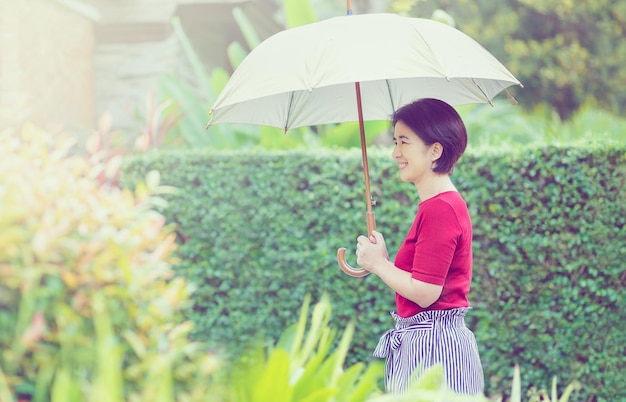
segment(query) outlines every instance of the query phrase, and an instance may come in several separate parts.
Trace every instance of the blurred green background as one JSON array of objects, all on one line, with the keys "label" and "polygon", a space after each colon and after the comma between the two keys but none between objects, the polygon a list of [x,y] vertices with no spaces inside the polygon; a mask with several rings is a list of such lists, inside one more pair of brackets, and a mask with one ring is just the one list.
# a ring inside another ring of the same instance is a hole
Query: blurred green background
[{"label": "blurred green background", "polygon": [[[147,196],[171,194],[153,175],[137,186],[134,202],[118,184],[125,162],[136,161],[133,181],[144,174],[143,166],[164,164],[176,185],[192,177],[210,178],[209,187],[221,182],[243,183],[242,192],[255,190],[245,175],[263,175],[263,170],[237,169],[237,157],[261,162],[269,155],[280,159],[275,168],[292,159],[316,162],[321,154],[347,160],[353,172],[360,170],[354,148],[359,146],[356,122],[295,129],[285,135],[275,128],[235,125],[206,126],[212,104],[238,64],[260,41],[281,30],[346,13],[344,0],[125,0],[7,0],[0,2],[0,130],[4,162],[0,166],[0,221],[8,228],[0,236],[0,261],[3,341],[0,398],[9,400],[8,391],[46,399],[57,390],[58,401],[81,400],[81,391],[154,400],[154,382],[177,395],[167,400],[193,400],[192,393],[206,393],[223,383],[217,357],[186,337],[193,331],[182,318],[192,316],[186,281],[172,282],[165,261],[144,261],[144,248],[158,256],[173,247],[171,237],[164,247],[158,242],[172,233],[185,254],[195,252],[186,239],[151,212],[152,207],[167,214],[179,208],[189,215],[237,210],[232,194],[213,193],[224,197],[221,204],[210,209],[202,195],[169,209],[161,198],[147,200]],[[546,308],[515,320],[538,334],[529,377],[538,382],[546,373],[571,367],[574,377],[588,374],[590,402],[620,391],[617,375],[598,373],[602,367],[622,367],[619,345],[611,344],[625,282],[619,264],[624,228],[620,198],[624,175],[623,146],[626,135],[625,102],[626,66],[626,1],[511,0],[395,1],[353,0],[354,13],[390,12],[437,20],[457,27],[488,48],[525,86],[509,89],[519,104],[513,105],[501,94],[494,104],[457,107],[469,130],[467,176],[467,192],[500,197],[500,204],[476,202],[502,231],[481,227],[486,244],[497,244],[509,236],[532,252],[536,247],[556,247],[568,267],[579,267],[581,259],[572,258],[580,248],[589,254],[591,262],[575,272],[583,297],[597,301],[581,307],[576,297],[565,310],[549,300],[554,283],[563,285],[561,276],[539,270],[547,285],[538,288],[523,256],[508,268],[525,279],[518,284],[510,275],[500,280],[510,286],[488,295],[512,310],[521,296],[540,294]],[[558,349],[538,321],[572,320],[572,328],[588,336],[595,329],[577,318],[580,310],[600,314],[606,328],[591,352],[579,346],[586,338],[568,337],[568,355],[584,356],[571,363],[559,361]],[[388,122],[367,122],[366,133],[377,162],[385,168],[391,145]],[[333,199],[351,220],[361,220],[360,196],[349,191],[361,188],[360,179],[349,176],[344,200]],[[558,235],[575,237],[557,226],[580,223],[591,226],[593,236],[581,230],[574,246],[550,243]],[[590,203],[586,191],[598,185],[592,211],[607,213],[610,231],[599,220],[582,221]],[[505,392],[508,360],[502,358],[494,372],[492,393]],[[511,204],[519,209],[527,205],[545,217],[521,226],[519,216],[510,216]],[[485,355],[519,357],[514,332],[507,346],[490,339],[497,347]],[[410,196],[395,191],[396,203],[381,204],[389,220],[398,218],[390,208],[412,205]],[[287,323],[303,298],[303,292],[273,318]],[[62,169],[57,165],[64,155],[83,159],[92,169],[73,177],[81,164],[73,159]],[[222,275],[218,260],[205,277],[204,295],[212,293],[210,277]],[[78,267],[91,267],[94,250],[102,250],[96,260],[101,270],[83,276]],[[555,183],[544,204],[534,196],[545,187],[546,177]],[[485,309],[473,324],[479,326],[500,316]],[[508,195],[507,188],[520,185],[526,204]],[[140,272],[158,266],[152,285],[147,285]],[[235,219],[243,226],[262,215],[245,213]],[[595,257],[601,265],[610,260],[611,276],[592,266]],[[179,275],[194,260],[171,263]],[[204,187],[192,181],[185,199]],[[313,163],[300,169],[319,179]],[[150,238],[155,222],[167,232]],[[543,346],[550,350],[550,363],[541,362]],[[205,239],[209,229],[185,235]],[[210,298],[194,308],[215,308]],[[568,185],[568,200],[561,200],[563,182]],[[332,253],[335,246],[322,239],[323,249]],[[211,328],[198,317],[200,333]],[[93,188],[81,187],[85,178],[93,181]],[[497,262],[498,248],[490,249],[492,260]],[[178,170],[182,160],[196,163]],[[117,243],[130,235],[126,249]],[[525,233],[546,226],[546,233]],[[319,224],[314,211],[305,216]],[[201,270],[189,276],[198,283]],[[486,295],[476,305],[488,305]],[[70,389],[74,399],[59,391]],[[137,243],[136,232],[147,238]],[[302,193],[295,186],[284,191]],[[500,179],[490,179],[497,168]],[[189,228],[202,220],[190,219]],[[382,179],[371,177],[377,187]],[[283,328],[271,328],[272,336]],[[202,253],[216,254],[199,246]],[[142,164],[142,153],[150,163]]]}]

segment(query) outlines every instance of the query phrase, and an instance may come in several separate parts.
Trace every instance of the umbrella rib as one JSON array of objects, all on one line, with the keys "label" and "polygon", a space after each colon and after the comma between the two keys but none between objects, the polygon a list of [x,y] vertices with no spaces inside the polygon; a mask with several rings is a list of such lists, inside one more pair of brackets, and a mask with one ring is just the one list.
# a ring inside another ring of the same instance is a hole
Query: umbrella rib
[{"label": "umbrella rib", "polygon": [[390,102],[392,109],[392,113],[395,113],[396,109],[394,103],[391,91],[390,81],[387,79],[385,81],[387,85]]},{"label": "umbrella rib", "polygon": [[480,91],[485,97],[489,105],[493,107],[494,105],[489,97],[485,92],[478,84],[474,78],[472,78],[472,81],[474,84]]},{"label": "umbrella rib", "polygon": [[288,127],[291,115],[291,108],[293,103],[293,99],[295,91],[291,91],[287,109],[287,113],[286,120],[284,126],[284,133],[286,134],[288,130]]}]

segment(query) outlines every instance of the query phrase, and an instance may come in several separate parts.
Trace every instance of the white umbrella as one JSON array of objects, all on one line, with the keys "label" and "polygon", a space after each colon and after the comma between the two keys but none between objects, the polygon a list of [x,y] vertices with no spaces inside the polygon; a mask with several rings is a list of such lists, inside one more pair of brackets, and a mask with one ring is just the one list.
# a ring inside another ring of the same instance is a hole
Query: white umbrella
[{"label": "white umbrella", "polygon": [[[433,20],[403,17],[392,14],[365,14],[336,17],[327,20],[282,31],[261,42],[239,65],[218,97],[211,111],[212,117],[209,124],[228,123],[247,123],[278,127],[286,130],[302,126],[359,121],[366,192],[368,233],[375,229],[370,190],[363,122],[370,120],[388,120],[396,109],[419,98],[436,98],[453,105],[476,103],[490,103],[495,96],[509,86],[521,84],[496,58],[477,42],[457,29]],[[342,270],[352,276],[365,276],[367,271],[350,267],[345,260],[345,249],[338,249],[338,260]]]}]

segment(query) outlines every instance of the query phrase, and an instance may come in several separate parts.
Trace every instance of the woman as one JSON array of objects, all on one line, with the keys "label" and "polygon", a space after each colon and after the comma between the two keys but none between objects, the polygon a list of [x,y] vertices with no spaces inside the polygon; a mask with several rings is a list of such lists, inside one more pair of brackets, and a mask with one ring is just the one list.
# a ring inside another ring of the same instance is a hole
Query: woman
[{"label": "woman", "polygon": [[432,99],[420,99],[397,110],[392,117],[395,145],[392,155],[398,163],[401,180],[415,183],[420,201],[416,217],[396,256],[394,263],[390,262],[383,235],[375,231],[369,239],[363,236],[359,237],[356,251],[358,265],[376,275],[396,292],[396,312],[391,313],[396,322],[395,328],[382,335],[373,356],[387,359],[385,369],[385,384],[388,392],[403,392],[414,378],[433,365],[442,364],[448,386],[457,393],[470,394],[482,394],[484,382],[482,369],[474,335],[465,325],[464,318],[469,308],[468,296],[472,274],[472,225],[466,204],[452,182],[450,176],[457,161],[466,148],[467,136],[465,127],[456,110],[443,101]]}]

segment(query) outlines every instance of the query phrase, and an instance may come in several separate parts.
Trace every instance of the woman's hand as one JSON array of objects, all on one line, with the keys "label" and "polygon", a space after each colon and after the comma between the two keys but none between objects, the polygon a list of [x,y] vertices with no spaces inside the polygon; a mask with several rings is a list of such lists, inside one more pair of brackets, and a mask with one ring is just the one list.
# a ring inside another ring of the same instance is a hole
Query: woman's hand
[{"label": "woman's hand", "polygon": [[383,269],[389,259],[388,253],[383,235],[377,231],[373,231],[369,239],[364,236],[359,236],[357,239],[357,248],[356,252],[357,260],[357,264],[362,268],[375,274],[379,269]]}]

